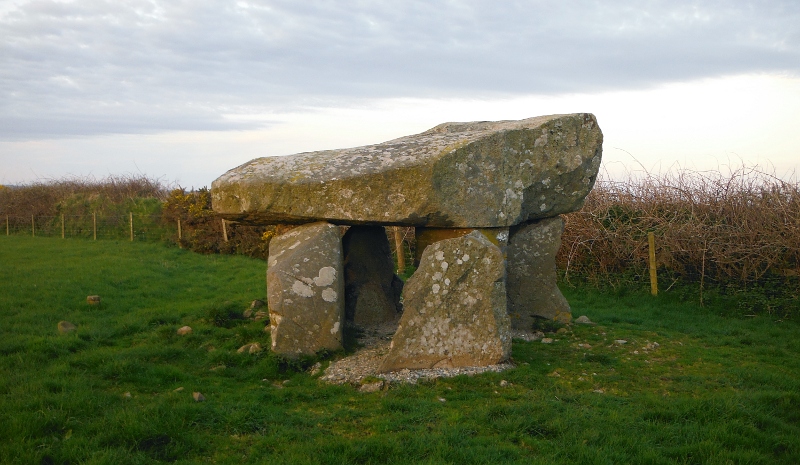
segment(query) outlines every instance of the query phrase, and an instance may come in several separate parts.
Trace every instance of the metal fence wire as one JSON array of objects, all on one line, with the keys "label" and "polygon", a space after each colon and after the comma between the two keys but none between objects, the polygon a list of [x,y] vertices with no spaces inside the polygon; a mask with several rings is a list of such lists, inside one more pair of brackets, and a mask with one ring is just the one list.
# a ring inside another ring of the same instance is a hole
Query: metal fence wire
[{"label": "metal fence wire", "polygon": [[178,225],[168,225],[163,222],[160,214],[138,214],[130,213],[126,215],[102,215],[98,214],[88,215],[30,216],[5,216],[3,228],[6,235],[27,235],[37,237],[47,237],[80,238],[94,240],[106,239],[138,241],[157,241],[177,238],[178,232]]}]

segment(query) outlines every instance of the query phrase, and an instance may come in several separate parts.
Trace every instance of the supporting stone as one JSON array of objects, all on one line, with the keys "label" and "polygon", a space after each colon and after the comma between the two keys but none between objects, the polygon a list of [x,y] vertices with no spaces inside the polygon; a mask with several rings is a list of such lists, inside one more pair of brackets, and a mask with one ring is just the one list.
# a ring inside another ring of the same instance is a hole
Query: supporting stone
[{"label": "supporting stone", "polygon": [[351,226],[342,239],[344,255],[345,297],[345,313],[346,319],[360,326],[368,326],[397,320],[402,308],[400,301],[403,283],[395,274],[389,242],[384,228],[372,226]]},{"label": "supporting stone", "polygon": [[507,256],[507,273],[508,310],[513,329],[530,330],[537,317],[565,323],[571,321],[571,311],[568,303],[557,286],[556,255],[560,246],[564,223],[560,217],[554,217],[521,225],[511,228]]},{"label": "supporting stone", "polygon": [[468,366],[484,366],[498,363],[509,358],[511,350],[510,324],[506,310],[506,300],[504,258],[499,248],[477,230],[461,237],[439,241],[424,249],[419,268],[407,282],[403,292],[404,312],[388,353],[381,366],[381,371],[392,371],[400,369],[445,368]]},{"label": "supporting stone", "polygon": [[416,251],[415,254],[415,266],[419,266],[422,255],[426,247],[442,240],[461,237],[474,231],[478,231],[482,234],[492,243],[500,248],[501,252],[505,256],[508,243],[509,232],[509,228],[430,228],[416,227],[415,232]]},{"label": "supporting stone", "polygon": [[270,318],[271,347],[274,352],[291,356],[303,354],[313,354],[323,349],[336,350],[342,347],[342,328],[344,320],[344,285],[341,241],[339,228],[325,221],[301,226],[274,238],[270,241],[267,280],[268,303]]}]

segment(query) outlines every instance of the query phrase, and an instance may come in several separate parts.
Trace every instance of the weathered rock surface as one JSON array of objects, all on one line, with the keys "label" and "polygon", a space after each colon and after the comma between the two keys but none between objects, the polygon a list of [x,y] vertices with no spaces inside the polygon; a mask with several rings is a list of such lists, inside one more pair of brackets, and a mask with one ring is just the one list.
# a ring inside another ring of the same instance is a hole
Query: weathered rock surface
[{"label": "weathered rock surface", "polygon": [[507,287],[508,311],[513,329],[530,330],[536,317],[567,323],[571,320],[571,311],[568,303],[558,288],[555,257],[560,246],[564,223],[560,217],[554,217],[511,228],[507,256]]},{"label": "weathered rock surface", "polygon": [[302,223],[323,219],[340,224],[390,224],[452,228],[467,227],[507,227],[534,219],[550,217],[578,209],[594,183],[600,163],[603,137],[593,114],[578,114],[543,116],[516,121],[445,123],[423,133],[369,146],[256,159],[227,172],[211,184],[213,209],[227,219],[261,224]]},{"label": "weathered rock surface", "polygon": [[184,326],[180,328],[175,332],[179,335],[185,335],[190,334],[194,331],[193,330],[190,326]]},{"label": "weathered rock surface", "polygon": [[274,352],[287,355],[313,354],[323,349],[335,350],[341,348],[344,317],[344,287],[341,242],[339,228],[324,221],[301,226],[271,240],[269,248],[269,258],[267,274],[267,286],[271,342],[271,347]]},{"label": "weathered rock surface", "polygon": [[505,257],[509,234],[509,228],[430,228],[416,227],[415,232],[416,249],[415,256],[415,266],[419,266],[419,262],[426,247],[441,240],[454,238],[463,236],[477,230],[481,233],[491,242],[499,247]]},{"label": "weathered rock surface", "polygon": [[58,332],[62,334],[67,334],[73,332],[77,329],[77,326],[70,322],[63,320],[57,324],[57,326]]},{"label": "weathered rock surface", "polygon": [[462,237],[443,240],[426,248],[417,271],[406,283],[403,293],[404,309],[398,329],[393,338],[390,350],[380,367],[383,372],[403,369],[434,368],[446,368],[492,365],[509,358],[511,350],[510,324],[506,310],[505,274],[503,257],[500,250],[477,230]]},{"label": "weathered rock surface", "polygon": [[262,352],[262,346],[257,342],[249,343],[242,346],[237,350],[237,353],[243,353],[256,354]]},{"label": "weathered rock surface", "polygon": [[402,310],[400,299],[403,283],[394,273],[394,265],[388,240],[384,228],[379,226],[352,226],[342,238],[344,256],[345,294],[345,311],[346,319],[360,326],[368,326],[396,320]]}]

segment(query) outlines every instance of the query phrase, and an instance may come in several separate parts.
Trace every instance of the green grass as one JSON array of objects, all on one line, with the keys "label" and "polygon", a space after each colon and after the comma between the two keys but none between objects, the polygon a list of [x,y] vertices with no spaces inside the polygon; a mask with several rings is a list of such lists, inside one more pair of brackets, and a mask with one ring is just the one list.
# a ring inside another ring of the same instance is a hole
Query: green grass
[{"label": "green grass", "polygon": [[[0,237],[0,462],[5,463],[291,463],[655,463],[800,463],[800,324],[766,315],[744,319],[727,296],[705,295],[706,307],[700,307],[690,293],[669,292],[656,298],[634,291],[603,292],[584,287],[564,289],[576,315],[588,315],[598,326],[573,326],[565,333],[553,334],[554,344],[514,342],[515,369],[502,373],[447,379],[365,395],[348,386],[327,386],[300,369],[309,361],[290,363],[266,353],[251,355],[236,354],[237,347],[255,341],[270,345],[263,323],[235,318],[255,298],[264,298],[264,262],[236,256],[203,256],[158,244],[17,237]],[[58,335],[55,325],[65,319],[79,326],[74,334]],[[95,308],[84,301],[87,295],[100,294],[103,303]],[[181,338],[174,331],[189,324],[195,332]],[[193,402],[192,391],[203,392],[206,402]]]}]

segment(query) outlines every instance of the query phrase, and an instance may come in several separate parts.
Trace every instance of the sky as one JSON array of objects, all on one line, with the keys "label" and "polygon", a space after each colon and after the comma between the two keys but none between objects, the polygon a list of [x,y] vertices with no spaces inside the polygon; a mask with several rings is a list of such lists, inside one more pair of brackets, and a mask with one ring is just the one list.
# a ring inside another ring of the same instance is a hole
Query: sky
[{"label": "sky", "polygon": [[559,113],[594,112],[605,135],[603,169],[611,178],[637,171],[662,172],[676,167],[701,170],[757,164],[781,177],[795,179],[800,169],[800,11],[799,1],[571,0],[406,0],[402,1],[332,0],[199,1],[193,0],[0,0],[0,184],[19,184],[63,178],[142,174],[184,187],[206,186],[226,171],[254,158],[372,144],[420,132],[447,121],[504,120]]}]

